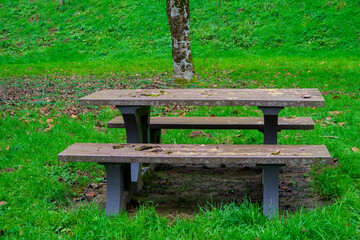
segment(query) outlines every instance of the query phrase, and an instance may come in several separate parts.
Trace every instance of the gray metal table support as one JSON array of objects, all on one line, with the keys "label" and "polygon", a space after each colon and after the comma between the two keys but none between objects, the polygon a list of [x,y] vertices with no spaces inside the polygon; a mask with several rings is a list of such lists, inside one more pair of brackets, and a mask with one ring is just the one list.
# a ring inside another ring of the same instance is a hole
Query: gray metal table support
[{"label": "gray metal table support", "polygon": [[279,172],[280,168],[285,165],[274,164],[271,164],[267,165],[257,165],[263,169],[263,214],[269,218],[269,219],[273,219],[275,215],[276,215],[278,211],[279,199]]},{"label": "gray metal table support", "polygon": [[278,122],[278,116],[279,112],[285,107],[261,107],[260,105],[259,109],[264,113],[264,144],[277,144]]},{"label": "gray metal table support", "polygon": [[130,171],[130,164],[120,163],[100,163],[105,166],[107,179],[107,192],[105,214],[108,215],[113,215],[118,214],[121,210],[126,208],[126,204],[130,199],[132,195],[132,192],[130,176],[131,172]]},{"label": "gray metal table support", "polygon": [[[127,143],[150,143],[150,130],[149,126],[150,114],[151,106],[116,106],[117,109],[119,109],[123,117],[125,124],[127,140]],[[142,187],[143,183],[141,177],[141,164],[137,163],[131,163],[131,177],[132,191],[135,195]]]}]

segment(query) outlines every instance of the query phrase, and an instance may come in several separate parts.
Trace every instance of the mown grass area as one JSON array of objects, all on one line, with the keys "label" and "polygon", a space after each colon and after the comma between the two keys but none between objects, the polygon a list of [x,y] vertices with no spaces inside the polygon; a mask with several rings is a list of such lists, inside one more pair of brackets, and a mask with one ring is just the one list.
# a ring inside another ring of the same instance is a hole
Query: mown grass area
[{"label": "mown grass area", "polygon": [[[65,1],[67,5],[58,7],[58,1],[38,0],[33,1],[21,0],[17,1],[3,0],[0,6],[0,61],[4,64],[26,64],[30,67],[37,64],[57,63],[67,61],[90,63],[94,61],[113,60],[133,60],[144,56],[148,59],[171,58],[171,41],[165,8],[165,1],[137,0],[125,1],[105,0],[100,2],[92,0],[86,2],[78,0]],[[197,1],[191,1],[191,27],[192,49],[194,56],[199,58],[214,57],[216,44],[218,57],[236,57],[251,54],[289,56],[293,55],[304,56],[359,56],[360,34],[357,27],[360,23],[360,5],[357,0],[317,1],[306,0],[302,1],[291,0],[263,1],[259,0],[243,1],[228,0],[222,1],[219,12],[219,1]]]},{"label": "mown grass area", "polygon": [[[94,91],[105,88],[136,88],[143,87],[158,88],[181,87],[173,83],[167,67],[161,63],[154,72],[147,66],[134,66],[127,71],[120,66],[117,71],[86,75],[69,74],[57,72],[46,75],[20,76],[1,79],[2,91],[0,145],[0,203],[0,236],[4,238],[94,238],[173,238],[282,239],[286,238],[313,239],[357,239],[359,235],[360,211],[359,186],[360,169],[359,110],[359,69],[358,62],[342,58],[336,59],[321,58],[317,59],[295,58],[248,58],[239,64],[238,59],[222,59],[218,66],[218,72],[214,75],[212,66],[205,67],[199,72],[198,81],[187,87],[228,87],[243,88],[272,87],[276,88],[289,87],[320,88],[326,101],[326,108],[287,108],[281,112],[281,116],[312,116],[316,123],[314,131],[282,131],[279,136],[279,144],[325,144],[335,160],[329,166],[311,171],[315,193],[327,201],[327,205],[309,210],[304,209],[293,213],[283,212],[276,220],[268,220],[262,216],[260,206],[250,202],[213,207],[195,214],[189,218],[170,218],[158,215],[152,206],[141,206],[135,215],[122,214],[113,218],[107,218],[97,204],[74,204],[73,199],[84,195],[83,187],[104,181],[104,169],[95,163],[57,163],[57,154],[74,142],[126,143],[124,130],[106,128],[105,123],[119,113],[111,107],[78,106],[78,98]],[[262,144],[262,134],[255,131],[204,131],[212,136],[189,138],[191,130],[168,130],[163,136],[164,143]],[[262,116],[254,107],[190,107],[177,109],[161,107],[153,108],[152,115],[219,116]],[[84,203],[88,197],[84,196]]]},{"label": "mown grass area", "polygon": [[[124,213],[112,218],[106,217],[97,204],[75,204],[73,199],[83,197],[83,202],[88,203],[83,188],[92,183],[104,182],[104,169],[100,165],[89,163],[59,163],[56,155],[74,142],[126,143],[125,130],[105,128],[106,122],[120,113],[111,107],[80,106],[77,101],[80,97],[101,89],[184,87],[173,83],[172,78],[171,42],[165,11],[165,1],[85,1],[69,0],[64,7],[59,8],[57,0],[14,1],[4,0],[0,3],[0,228],[0,239],[73,239],[123,238],[130,239],[192,239],[358,239],[360,234],[360,150],[360,104],[359,19],[360,6],[357,0],[317,1],[259,1],[222,1],[220,23],[216,11],[219,1],[191,1],[191,32],[196,78],[187,88],[319,88],[327,102],[325,108],[287,108],[281,112],[281,116],[311,116],[316,122],[315,131],[284,131],[279,134],[279,144],[326,144],[334,161],[328,166],[319,168],[315,165],[311,173],[315,193],[327,203],[315,209],[303,209],[292,213],[283,212],[277,219],[269,220],[262,216],[260,207],[256,203],[246,202],[210,207],[188,218],[171,218],[157,214],[153,206],[141,206],[135,215]],[[189,138],[191,131],[169,130],[163,136],[163,143],[262,144],[262,134],[256,131],[206,131],[210,136]],[[189,107],[183,108],[153,107],[152,116],[262,116],[255,107]],[[217,46],[217,59],[214,58],[214,42]]]}]

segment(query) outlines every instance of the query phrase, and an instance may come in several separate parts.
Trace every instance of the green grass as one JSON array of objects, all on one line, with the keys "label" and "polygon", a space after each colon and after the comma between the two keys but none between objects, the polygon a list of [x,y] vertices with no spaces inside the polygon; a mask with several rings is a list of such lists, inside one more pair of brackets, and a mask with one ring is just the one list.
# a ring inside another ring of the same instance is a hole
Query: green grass
[{"label": "green grass", "polygon": [[[123,238],[130,239],[192,239],[359,239],[360,231],[360,151],[355,150],[360,147],[360,81],[359,42],[360,8],[359,1],[284,1],[222,1],[221,16],[217,44],[217,59],[214,58],[214,45],[218,22],[214,14],[218,1],[191,1],[191,34],[197,81],[186,86],[192,88],[319,88],[327,102],[325,108],[287,108],[281,112],[280,116],[310,116],[317,122],[313,131],[284,131],[279,134],[279,144],[325,144],[333,157],[339,161],[324,168],[314,167],[311,173],[315,193],[327,201],[325,205],[312,210],[302,209],[293,213],[284,213],[278,218],[271,221],[262,216],[260,206],[250,202],[210,207],[199,212],[189,219],[181,218],[172,219],[156,214],[153,206],[141,206],[135,215],[123,213],[113,218],[105,217],[103,211],[95,204],[74,205],[71,199],[81,196],[86,185],[104,181],[104,168],[94,163],[58,163],[56,155],[74,142],[125,143],[125,131],[121,129],[108,129],[103,125],[119,113],[115,109],[108,107],[86,107],[78,105],[78,98],[103,88],[161,88],[180,87],[172,81],[171,41],[165,13],[165,1],[88,1],[70,0],[60,9],[56,0],[17,1],[3,0],[0,5],[0,202],[4,201],[0,208],[0,239],[73,239]],[[191,130],[168,130],[163,136],[164,143],[262,144],[262,134],[256,131],[204,131],[212,137],[190,138]],[[189,116],[262,116],[255,107],[192,107],[168,112],[164,106],[152,109],[152,115],[179,115],[183,112]]]},{"label": "green grass", "polygon": [[[227,87],[246,88],[269,87],[316,87],[323,92],[326,103],[325,108],[287,108],[281,112],[281,116],[312,116],[316,122],[315,131],[284,131],[279,134],[279,144],[326,144],[333,158],[338,158],[338,164],[312,171],[314,190],[323,198],[329,200],[328,205],[311,210],[302,209],[294,213],[285,213],[273,221],[265,219],[261,214],[261,209],[256,204],[246,203],[213,207],[196,214],[190,219],[179,218],[174,220],[155,214],[152,206],[141,206],[136,215],[129,216],[124,213],[114,218],[106,218],[96,204],[74,206],[70,200],[83,194],[81,189],[90,183],[103,181],[104,172],[102,167],[94,163],[73,163],[61,164],[57,162],[57,154],[71,144],[77,142],[108,142],[125,143],[125,132],[121,129],[108,129],[102,126],[119,113],[115,109],[107,107],[96,107],[84,108],[77,104],[78,98],[91,92],[104,88],[145,87],[175,87],[165,66],[160,61],[154,73],[146,66],[132,66],[137,71],[120,66],[113,73],[105,71],[90,75],[59,74],[7,77],[2,80],[3,97],[0,137],[0,169],[8,169],[0,173],[0,201],[7,201],[6,205],[0,206],[0,232],[3,238],[88,238],[109,237],[128,238],[183,238],[272,239],[296,238],[303,239],[357,239],[359,235],[360,152],[355,152],[351,149],[360,146],[359,83],[359,67],[357,62],[343,58],[275,58],[266,57],[237,59],[222,59],[218,66],[219,72],[214,75],[212,66],[205,67],[199,72],[198,83],[188,87]],[[163,136],[164,143],[262,144],[262,134],[256,131],[203,130],[212,137],[190,138],[191,130],[168,130]],[[170,112],[163,107],[153,108],[152,115],[179,115],[182,111],[187,116],[262,116],[255,107],[191,107]],[[9,99],[16,96],[20,98]]]}]

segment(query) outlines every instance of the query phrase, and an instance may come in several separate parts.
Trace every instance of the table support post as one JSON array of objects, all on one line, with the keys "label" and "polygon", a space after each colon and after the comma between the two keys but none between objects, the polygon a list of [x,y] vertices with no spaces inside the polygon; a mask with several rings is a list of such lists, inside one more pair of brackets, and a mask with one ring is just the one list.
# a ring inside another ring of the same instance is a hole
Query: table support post
[{"label": "table support post", "polygon": [[278,192],[279,184],[279,172],[280,168],[285,165],[272,164],[268,164],[270,165],[257,165],[263,169],[263,214],[270,219],[274,218],[278,211],[279,199],[279,190]]},{"label": "table support post", "polygon": [[107,191],[106,202],[105,215],[113,215],[118,214],[121,210],[126,208],[126,203],[130,200],[132,193],[131,195],[132,188],[131,190],[130,171],[130,164],[114,163],[102,163],[105,167],[106,171],[107,185]]},{"label": "table support post", "polygon": [[[150,114],[151,106],[115,106],[121,111],[125,124],[127,139],[127,143],[150,143],[150,130],[149,126]],[[138,193],[142,187],[141,168],[141,164],[137,163],[131,163],[131,174],[132,190],[134,194]]]},{"label": "table support post", "polygon": [[264,144],[277,144],[278,122],[278,116],[279,112],[284,108],[282,107],[259,107],[259,108],[264,114]]}]

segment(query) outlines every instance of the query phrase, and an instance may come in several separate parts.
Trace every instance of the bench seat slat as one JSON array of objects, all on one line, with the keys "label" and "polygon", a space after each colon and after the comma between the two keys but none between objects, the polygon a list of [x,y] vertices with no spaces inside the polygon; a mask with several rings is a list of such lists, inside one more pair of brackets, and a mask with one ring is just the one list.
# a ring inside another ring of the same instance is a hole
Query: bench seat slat
[{"label": "bench seat slat", "polygon": [[[283,164],[291,166],[295,166],[299,164],[324,163],[329,163],[330,159],[330,155],[327,149],[324,145],[192,145],[188,144],[184,145],[158,144],[109,144],[87,143],[76,143],[69,147],[58,155],[59,161],[86,162],[115,163],[129,163],[133,162],[146,163],[172,163],[205,164]],[[144,146],[150,146],[154,148],[142,151],[138,149]],[[121,147],[114,150],[114,146]]]},{"label": "bench seat slat", "polygon": [[[153,129],[257,129],[262,130],[264,127],[264,121],[263,117],[150,117],[150,128]],[[293,117],[295,118],[280,117],[278,120],[278,126],[279,130],[296,129],[309,130],[314,129],[314,123],[311,117]],[[126,128],[122,117],[118,116],[106,124],[110,128]]]}]

